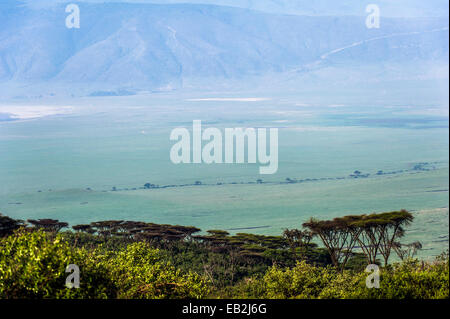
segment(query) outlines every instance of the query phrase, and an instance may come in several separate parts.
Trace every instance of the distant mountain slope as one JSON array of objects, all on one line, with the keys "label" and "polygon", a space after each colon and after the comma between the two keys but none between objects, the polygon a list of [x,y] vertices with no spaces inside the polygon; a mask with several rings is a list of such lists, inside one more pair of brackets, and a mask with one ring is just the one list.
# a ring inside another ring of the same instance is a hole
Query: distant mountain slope
[{"label": "distant mountain slope", "polygon": [[[420,17],[448,17],[449,5],[448,0],[377,0],[377,1],[345,0],[334,1],[330,0],[222,0],[108,0],[78,0],[77,3],[81,2],[96,3],[113,2],[146,3],[171,4],[182,3],[205,4],[227,6],[256,10],[260,10],[265,12],[283,14],[310,15],[328,16],[343,15],[353,15],[360,16],[365,14],[365,9],[368,4],[375,3],[379,6],[383,17],[399,17],[403,18]],[[51,6],[57,3],[66,3],[70,0],[21,0],[35,7]]]},{"label": "distant mountain slope", "polygon": [[65,6],[61,5],[37,9],[17,5],[15,1],[6,0],[0,8],[0,83],[49,84],[55,83],[79,87],[86,87],[90,90],[128,88],[133,90],[171,88],[182,87],[184,79],[195,78],[239,79],[249,76],[296,71],[308,72],[309,69],[332,65],[340,67],[385,63],[401,64],[405,62],[436,61],[448,61],[448,19],[395,19],[383,18],[381,29],[368,29],[365,25],[365,17],[316,17],[270,14],[237,8],[205,5],[182,4],[170,5],[138,4],[81,4],[81,29],[69,29],[65,28]]}]

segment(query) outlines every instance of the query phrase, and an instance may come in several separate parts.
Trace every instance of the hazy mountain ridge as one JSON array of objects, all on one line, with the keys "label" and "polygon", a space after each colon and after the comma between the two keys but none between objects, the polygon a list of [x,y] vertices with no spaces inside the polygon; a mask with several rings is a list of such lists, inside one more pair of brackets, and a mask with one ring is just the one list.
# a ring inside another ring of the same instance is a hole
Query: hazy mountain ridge
[{"label": "hazy mountain ridge", "polygon": [[69,29],[65,28],[65,6],[57,5],[47,8],[33,9],[18,5],[13,1],[6,1],[0,9],[0,83],[15,83],[85,87],[88,93],[98,90],[115,90],[119,89],[142,90],[169,89],[182,87],[184,80],[192,78],[241,79],[270,73],[297,72],[310,72],[322,67],[331,66],[342,68],[385,63],[401,64],[405,62],[424,61],[441,64],[448,60],[448,20],[423,18],[407,19],[383,18],[381,29],[368,29],[365,25],[365,17],[346,16],[338,17],[315,17],[271,14],[237,8],[207,5],[181,4],[170,5],[113,3],[109,4],[80,4],[81,14],[81,29]]},{"label": "hazy mountain ridge", "polygon": [[[360,16],[365,14],[366,5],[373,3],[369,1],[353,0],[341,0],[337,1],[323,0],[259,0],[111,0],[108,2],[145,3],[174,4],[179,3],[208,4],[226,6],[256,10],[272,13],[287,14],[325,16],[344,15],[353,15]],[[430,0],[426,1],[420,0],[377,0],[376,3],[379,7],[383,17],[448,17],[449,5],[448,0]],[[68,3],[68,0],[20,0],[34,7],[44,7],[53,6],[58,3]],[[81,2],[90,3],[105,3],[109,0],[78,0],[77,3]]]}]

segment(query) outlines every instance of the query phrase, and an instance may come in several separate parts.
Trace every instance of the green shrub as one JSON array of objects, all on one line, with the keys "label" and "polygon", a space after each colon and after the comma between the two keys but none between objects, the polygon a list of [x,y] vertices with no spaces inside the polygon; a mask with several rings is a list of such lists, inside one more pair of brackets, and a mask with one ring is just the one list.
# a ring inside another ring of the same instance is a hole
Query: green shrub
[{"label": "green shrub", "polygon": [[298,263],[293,269],[280,269],[276,267],[272,267],[269,269],[264,277],[264,281],[266,288],[266,298],[299,298],[304,299],[317,298],[323,289],[328,285],[330,281],[334,280],[337,274],[331,267],[316,267],[303,261]]},{"label": "green shrub", "polygon": [[[89,250],[82,248],[73,248],[59,235],[54,236],[41,231],[27,232],[23,231],[0,240],[0,298],[176,298],[203,298],[209,293],[206,282],[198,275],[194,273],[184,274],[179,270],[161,260],[162,255],[159,250],[153,249],[146,243],[135,243],[116,251],[106,250],[100,245],[94,250]],[[64,271],[69,264],[76,264],[80,269],[80,288],[69,289],[64,285],[68,274]]]},{"label": "green shrub", "polygon": [[334,280],[330,281],[328,285],[320,292],[318,298],[323,299],[354,299],[358,298],[357,291],[358,287],[363,288],[361,289],[370,290],[365,286],[367,274],[369,273],[348,271],[344,271],[337,274]]},{"label": "green shrub", "polygon": [[367,289],[364,282],[361,282],[349,297],[354,298],[398,299],[434,299],[449,298],[449,268],[448,259],[446,261],[429,264],[422,263],[417,260],[408,260],[404,262],[394,264],[382,269],[380,276],[380,289]]},{"label": "green shrub", "polygon": [[366,280],[368,273],[362,272],[347,271],[337,272],[333,267],[317,267],[301,262],[291,269],[280,269],[276,267],[270,268],[264,277],[265,298],[297,298],[308,299],[312,298],[335,299],[422,299],[449,298],[449,267],[448,258],[430,264],[422,263],[416,260],[410,260],[380,269],[380,288],[374,288],[370,289],[366,287]]},{"label": "green shrub", "polygon": [[[113,284],[106,275],[106,269],[95,262],[95,256],[82,249],[72,249],[66,242],[62,241],[60,236],[51,236],[41,231],[31,232],[20,231],[0,240],[0,298],[105,298],[113,295]],[[80,269],[80,289],[68,289],[65,285],[66,278],[69,274],[64,271],[69,264],[77,264]]]},{"label": "green shrub", "polygon": [[[157,249],[145,242],[130,243],[126,240],[105,241],[91,235],[81,236],[57,235],[40,231],[26,231],[22,229],[9,236],[0,239],[0,298],[202,298],[207,297],[230,298],[309,298],[344,299],[375,298],[387,299],[422,298],[449,298],[449,263],[448,254],[440,257],[432,264],[409,259],[380,269],[380,288],[366,288],[366,279],[368,275],[359,265],[339,272],[331,266],[313,265],[305,261],[299,262],[293,267],[274,266],[267,269],[267,265],[253,262],[247,265],[236,262],[230,253],[215,253],[192,243],[180,243],[169,249]],[[68,274],[64,271],[69,264],[77,264],[80,269],[80,289],[69,289],[64,286]],[[196,273],[209,275],[211,282]],[[281,253],[271,257],[284,258]]]},{"label": "green shrub", "polygon": [[207,282],[195,273],[190,272],[185,274],[168,263],[162,261],[162,253],[157,249],[152,248],[148,243],[141,242],[130,244],[127,248],[116,253],[112,252],[103,256],[103,262],[108,268],[112,279],[117,285],[118,290],[117,295],[118,298],[150,298],[154,299],[165,298],[204,298],[209,292]]}]

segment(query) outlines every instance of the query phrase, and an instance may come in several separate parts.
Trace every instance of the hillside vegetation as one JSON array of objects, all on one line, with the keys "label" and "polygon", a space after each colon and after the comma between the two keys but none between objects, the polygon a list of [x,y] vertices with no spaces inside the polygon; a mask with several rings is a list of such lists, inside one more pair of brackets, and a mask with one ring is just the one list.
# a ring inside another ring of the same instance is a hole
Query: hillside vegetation
[{"label": "hillside vegetation", "polygon": [[[231,235],[221,230],[210,230],[198,236],[199,228],[156,224],[132,221],[104,221],[72,226],[72,230],[61,231],[69,224],[51,219],[28,220],[28,223],[0,215],[0,298],[195,298],[390,298],[449,298],[449,275],[448,252],[427,263],[413,258],[421,243],[403,244],[399,242],[407,225],[412,222],[412,215],[405,211],[342,217],[328,221],[311,220],[304,224],[304,230],[287,229],[282,236],[267,236],[248,234]],[[370,274],[364,271],[368,263],[380,264],[380,288],[366,288],[366,278]],[[66,288],[66,266],[76,264],[80,270],[80,288]],[[399,254],[402,263],[388,263],[390,252]],[[322,248],[311,241],[316,237],[326,246]]]}]

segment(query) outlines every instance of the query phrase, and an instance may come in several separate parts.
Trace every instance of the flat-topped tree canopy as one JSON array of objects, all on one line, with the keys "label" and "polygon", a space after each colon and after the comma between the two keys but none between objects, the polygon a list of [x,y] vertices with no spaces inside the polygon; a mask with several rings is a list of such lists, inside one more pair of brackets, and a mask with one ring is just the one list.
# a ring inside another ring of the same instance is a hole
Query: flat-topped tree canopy
[{"label": "flat-topped tree canopy", "polygon": [[51,219],[37,219],[39,220],[28,219],[27,222],[31,224],[35,227],[41,229],[45,231],[50,231],[57,232],[61,229],[70,225],[66,222],[60,222],[59,220]]},{"label": "flat-topped tree canopy", "polygon": [[377,263],[376,259],[378,254],[382,255],[386,264],[397,239],[404,235],[404,227],[410,224],[414,218],[412,214],[405,210],[359,215],[349,215],[341,217],[337,217],[331,220],[319,220],[312,218],[308,221],[303,223],[303,227],[307,228],[316,236],[320,238],[329,251],[334,263],[338,267],[343,267],[348,258],[346,256],[342,261],[340,256],[349,255],[357,242],[360,248],[366,256],[369,264]]},{"label": "flat-topped tree canopy", "polygon": [[72,229],[76,230],[74,231],[78,231],[85,232],[94,231],[91,226],[92,225],[86,224],[78,224],[80,225],[76,225],[72,226]]},{"label": "flat-topped tree canopy", "polygon": [[349,219],[349,225],[359,227],[365,227],[388,226],[401,225],[405,226],[410,224],[414,218],[412,214],[405,210],[399,210],[401,211],[396,211],[380,213],[375,213],[368,215],[362,215],[355,219],[351,221]]},{"label": "flat-topped tree canopy", "polygon": [[131,230],[138,229],[147,225],[148,224],[144,222],[134,221],[126,221],[120,225],[122,226],[120,227],[126,228],[124,229]]},{"label": "flat-topped tree canopy", "polygon": [[412,214],[405,210],[389,212],[358,215],[349,215],[341,217],[337,217],[330,220],[320,220],[313,218],[301,225],[309,229],[313,232],[356,227],[371,227],[385,225],[408,225],[412,222],[414,218]]},{"label": "flat-topped tree canopy", "polygon": [[209,235],[218,236],[227,236],[230,234],[226,231],[222,230],[207,230],[207,233],[211,234]]},{"label": "flat-topped tree canopy", "polygon": [[96,228],[102,230],[113,229],[121,225],[124,221],[122,220],[105,220],[107,221],[102,221],[94,222],[90,223],[91,227]]},{"label": "flat-topped tree canopy", "polygon": [[314,234],[316,234],[320,232],[331,231],[346,228],[348,228],[351,222],[347,221],[346,217],[339,217],[331,220],[317,220],[319,219],[312,218],[308,221],[302,224],[303,227],[307,228]]},{"label": "flat-topped tree canopy", "polygon": [[14,231],[24,225],[24,222],[21,220],[16,220],[11,218],[7,216],[5,216],[0,213],[0,237],[1,237],[12,234]]},{"label": "flat-topped tree canopy", "polygon": [[190,236],[193,234],[201,231],[201,229],[193,226],[186,226],[174,225],[176,226],[172,226],[169,228],[177,230],[189,236]]}]

